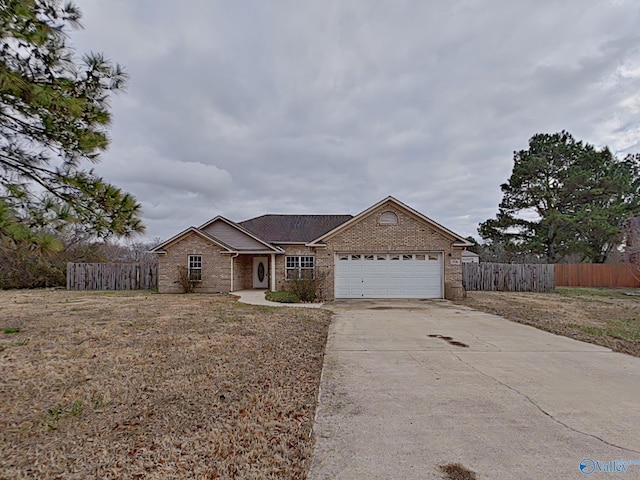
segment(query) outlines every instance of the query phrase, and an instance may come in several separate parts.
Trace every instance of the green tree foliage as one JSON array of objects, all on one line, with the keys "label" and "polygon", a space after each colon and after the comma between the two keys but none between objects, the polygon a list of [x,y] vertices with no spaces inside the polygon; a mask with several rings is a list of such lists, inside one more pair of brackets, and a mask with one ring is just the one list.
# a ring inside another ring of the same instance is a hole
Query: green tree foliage
[{"label": "green tree foliage", "polygon": [[107,129],[110,122],[108,95],[123,89],[128,76],[119,66],[110,64],[101,54],[90,54],[77,61],[67,43],[69,29],[79,27],[80,12],[72,3],[63,4],[58,0],[0,0],[0,195],[1,207],[11,212],[13,226],[6,226],[2,232],[6,235],[18,234],[17,241],[26,233],[14,224],[20,223],[32,232],[39,233],[44,229],[60,229],[69,224],[81,225],[95,237],[104,238],[115,235],[129,237],[144,230],[139,218],[140,208],[134,197],[107,183],[90,169],[83,169],[83,163],[98,161],[99,154],[108,147]]},{"label": "green tree foliage", "polygon": [[578,254],[583,261],[604,262],[612,248],[621,241],[624,225],[628,218],[640,212],[640,156],[630,154],[622,160],[615,157],[606,147],[600,150],[589,144],[577,141],[566,131],[553,134],[538,134],[531,138],[528,149],[514,153],[514,167],[508,182],[502,185],[503,198],[496,218],[487,220],[480,225],[479,232],[483,239],[500,244],[508,251],[537,255],[552,264],[572,254]]},{"label": "green tree foliage", "polygon": [[50,233],[46,230],[35,231],[27,227],[14,213],[6,203],[0,201],[0,289],[64,286],[67,262],[86,262],[90,263],[111,262],[132,262],[156,260],[155,256],[148,254],[148,250],[157,244],[147,244],[130,240],[125,244],[98,239],[79,228],[75,229],[70,227],[61,232]]},{"label": "green tree foliage", "polygon": [[54,268],[51,260],[63,250],[63,243],[59,237],[45,231],[35,231],[29,228],[17,217],[8,204],[0,199],[0,288],[46,286],[64,284],[64,277],[63,270]]}]

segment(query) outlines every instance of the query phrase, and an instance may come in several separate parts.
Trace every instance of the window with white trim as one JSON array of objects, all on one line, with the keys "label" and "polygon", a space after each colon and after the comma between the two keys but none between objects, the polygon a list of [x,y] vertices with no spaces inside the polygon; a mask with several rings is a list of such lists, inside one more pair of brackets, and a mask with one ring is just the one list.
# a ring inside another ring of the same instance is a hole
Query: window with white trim
[{"label": "window with white trim", "polygon": [[188,255],[188,272],[189,280],[194,281],[202,281],[202,255]]},{"label": "window with white trim", "polygon": [[398,217],[395,213],[391,211],[387,211],[382,214],[379,218],[379,225],[397,225],[398,223]]},{"label": "window with white trim", "polygon": [[286,279],[289,280],[293,279],[314,278],[315,260],[314,256],[286,256],[285,263],[286,261]]}]

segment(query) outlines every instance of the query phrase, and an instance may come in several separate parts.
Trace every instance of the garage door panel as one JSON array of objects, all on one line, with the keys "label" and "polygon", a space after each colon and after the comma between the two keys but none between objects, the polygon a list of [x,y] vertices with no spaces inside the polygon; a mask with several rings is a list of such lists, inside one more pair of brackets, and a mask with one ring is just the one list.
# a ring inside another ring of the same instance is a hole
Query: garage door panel
[{"label": "garage door panel", "polygon": [[366,287],[362,288],[362,296],[366,298],[374,298],[375,296],[376,289],[373,287]]},{"label": "garage door panel", "polygon": [[417,254],[373,254],[363,253],[359,254],[340,255],[336,260],[335,278],[336,292],[336,298],[442,298],[443,257],[441,253]]}]

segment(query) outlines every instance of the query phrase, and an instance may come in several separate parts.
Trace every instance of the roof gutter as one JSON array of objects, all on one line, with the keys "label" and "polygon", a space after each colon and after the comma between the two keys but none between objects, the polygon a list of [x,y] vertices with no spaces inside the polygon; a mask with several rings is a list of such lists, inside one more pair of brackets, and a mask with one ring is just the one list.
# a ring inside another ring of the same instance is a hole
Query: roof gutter
[{"label": "roof gutter", "polygon": [[454,242],[453,241],[452,246],[459,247],[464,247],[473,246],[473,243],[469,242]]},{"label": "roof gutter", "polygon": [[223,254],[229,254],[237,256],[237,255],[246,254],[258,255],[277,254],[284,254],[285,252],[284,250],[280,249],[273,251],[268,250],[256,251],[250,251],[240,250],[226,251],[220,252]]}]

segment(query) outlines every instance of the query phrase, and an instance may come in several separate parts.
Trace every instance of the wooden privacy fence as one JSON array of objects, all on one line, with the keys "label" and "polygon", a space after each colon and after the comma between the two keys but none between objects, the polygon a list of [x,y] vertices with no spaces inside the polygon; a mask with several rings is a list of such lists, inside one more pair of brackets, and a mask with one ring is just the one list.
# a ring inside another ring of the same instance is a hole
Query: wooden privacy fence
[{"label": "wooden privacy fence", "polygon": [[463,285],[467,291],[487,290],[492,291],[515,291],[548,292],[553,291],[555,286],[554,275],[554,264],[511,264],[489,263],[463,263]]},{"label": "wooden privacy fence", "polygon": [[157,262],[142,262],[140,263],[67,263],[67,290],[118,290],[153,289],[157,288]]},{"label": "wooden privacy fence", "polygon": [[556,286],[562,286],[591,287],[640,287],[640,270],[639,266],[627,263],[619,264],[556,264],[555,268]]}]

